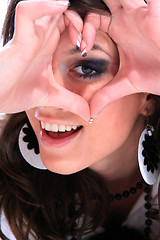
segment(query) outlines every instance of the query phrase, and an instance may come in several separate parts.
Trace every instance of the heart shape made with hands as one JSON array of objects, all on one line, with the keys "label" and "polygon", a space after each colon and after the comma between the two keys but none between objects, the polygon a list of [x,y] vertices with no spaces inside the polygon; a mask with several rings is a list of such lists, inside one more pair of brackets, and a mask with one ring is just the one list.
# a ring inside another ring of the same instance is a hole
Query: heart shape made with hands
[{"label": "heart shape made with hands", "polygon": [[[156,70],[160,68],[159,58],[160,52],[160,40],[157,29],[160,27],[160,1],[158,0],[144,2],[140,0],[133,1],[125,0],[104,0],[104,2],[109,8],[112,15],[108,16],[103,16],[99,14],[88,13],[83,23],[81,18],[76,16],[76,12],[66,13],[67,8],[66,3],[62,5],[63,1],[49,1],[35,1],[21,1],[16,9],[15,26],[15,33],[10,45],[13,43],[17,62],[12,61],[12,70],[9,77],[11,80],[5,88],[3,106],[6,112],[25,110],[30,106],[34,107],[38,105],[49,106],[53,105],[75,113],[84,119],[89,120],[90,116],[94,117],[108,104],[124,96],[138,92],[147,92],[159,94],[160,88],[157,83],[160,77]],[[120,61],[120,68],[117,74],[103,87],[96,92],[88,102],[76,91],[71,91],[56,83],[52,71],[50,61],[50,57],[56,48],[59,41],[59,37],[66,27],[69,29],[72,43],[76,47],[78,37],[81,32],[81,51],[85,48],[87,53],[92,49],[95,41],[96,32],[100,30],[108,34],[118,46]],[[64,20],[64,11],[69,21],[68,26]],[[23,61],[19,64],[19,55],[22,60],[27,59],[27,65]],[[39,58],[41,62],[41,73],[39,70]],[[13,90],[10,95],[6,97],[12,88]],[[28,95],[24,95],[24,88]],[[9,73],[7,68],[7,78]],[[1,79],[2,83],[6,80]],[[135,48],[139,50],[135,52]],[[146,72],[146,68],[150,70]],[[40,104],[37,100],[41,100]],[[136,72],[137,75],[132,75]]]},{"label": "heart shape made with hands", "polygon": [[[74,113],[78,115],[86,121],[90,120],[90,112],[88,102],[81,96],[73,92],[68,90],[56,83],[54,71],[52,64],[52,57],[58,45],[61,34],[68,28],[74,36],[83,30],[83,22],[76,12],[69,15],[68,18],[72,25],[77,27],[71,28],[71,24],[68,24],[63,13],[68,9],[68,2],[58,1],[36,0],[38,1],[30,1],[22,1],[17,4],[15,19],[15,29],[12,29],[14,33],[11,41],[3,47],[2,59],[8,63],[3,65],[3,69],[2,76],[0,80],[2,84],[6,83],[4,89],[1,89],[1,100],[0,109],[2,112],[11,113],[24,111],[39,106],[50,107],[54,106]],[[7,66],[11,66],[9,72]],[[7,82],[6,78],[11,80]]]},{"label": "heart shape made with hands", "polygon": [[88,121],[92,113],[93,103],[90,111],[89,100],[84,97],[75,90],[69,88],[67,89],[56,82],[55,70],[56,66],[53,67],[51,62],[56,50],[59,45],[59,40],[66,28],[68,28],[71,42],[76,47],[78,37],[82,32],[81,43],[81,50],[85,49],[88,53],[93,47],[97,30],[107,32],[107,27],[111,19],[106,16],[102,16],[99,14],[92,13],[88,14],[83,22],[79,15],[73,11],[66,11],[67,6],[58,1],[41,1],[41,5],[38,1],[23,1],[18,4],[16,11],[15,24],[15,33],[12,42],[16,53],[15,55],[22,59],[20,67],[17,63],[13,68],[15,73],[15,77],[11,76],[12,82],[10,82],[7,90],[10,90],[13,85],[14,87],[11,96],[6,102],[6,106],[7,112],[12,111],[17,111],[26,110],[37,106],[56,107],[65,109],[78,115],[86,121]]}]

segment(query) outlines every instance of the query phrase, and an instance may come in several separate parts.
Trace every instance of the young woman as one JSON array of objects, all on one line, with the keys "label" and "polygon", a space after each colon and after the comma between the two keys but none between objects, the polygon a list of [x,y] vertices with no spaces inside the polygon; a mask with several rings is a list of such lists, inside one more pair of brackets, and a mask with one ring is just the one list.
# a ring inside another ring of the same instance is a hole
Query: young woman
[{"label": "young woman", "polygon": [[[68,1],[39,1],[31,0],[27,1],[11,0],[5,22],[3,33],[5,46],[0,53],[0,79],[3,83],[0,93],[0,110],[7,113],[18,112],[7,116],[4,120],[5,124],[2,128],[0,151],[0,179],[1,239],[44,239],[149,239],[156,239],[159,232],[159,222],[154,219],[158,206],[159,143],[160,97],[149,93],[160,93],[157,81],[159,74],[158,42],[156,36],[151,40],[146,33],[143,39],[138,30],[139,26],[133,21],[136,13],[147,12],[147,17],[153,20],[150,7],[154,8],[158,7],[157,1],[147,6],[145,2],[136,1],[135,6],[130,5],[128,1],[81,1],[71,0],[71,10],[67,10]],[[148,73],[153,83],[149,83]],[[154,20],[159,21],[158,14]]]}]

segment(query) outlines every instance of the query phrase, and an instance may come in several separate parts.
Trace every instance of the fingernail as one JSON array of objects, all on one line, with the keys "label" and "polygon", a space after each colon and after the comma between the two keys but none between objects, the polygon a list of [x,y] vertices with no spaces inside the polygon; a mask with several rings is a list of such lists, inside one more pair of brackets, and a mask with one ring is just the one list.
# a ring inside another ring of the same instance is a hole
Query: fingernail
[{"label": "fingernail", "polygon": [[61,5],[67,6],[71,6],[71,3],[68,1],[56,1],[56,4]]},{"label": "fingernail", "polygon": [[92,124],[94,120],[98,115],[97,113],[95,116],[91,116],[91,117],[88,122],[88,123]]},{"label": "fingernail", "polygon": [[82,57],[86,57],[87,56],[86,43],[83,39],[82,41],[81,46],[82,51],[81,49],[81,53]]},{"label": "fingernail", "polygon": [[81,55],[83,56],[81,57],[86,57],[87,56],[86,47],[82,50]]},{"label": "fingernail", "polygon": [[79,50],[80,46],[80,42],[77,40],[76,50]]},{"label": "fingernail", "polygon": [[92,124],[94,119],[93,118],[89,118],[91,119],[87,122],[91,124]]},{"label": "fingernail", "polygon": [[76,49],[79,50],[81,44],[82,38],[81,37],[81,33],[79,33],[77,38],[77,42]]}]

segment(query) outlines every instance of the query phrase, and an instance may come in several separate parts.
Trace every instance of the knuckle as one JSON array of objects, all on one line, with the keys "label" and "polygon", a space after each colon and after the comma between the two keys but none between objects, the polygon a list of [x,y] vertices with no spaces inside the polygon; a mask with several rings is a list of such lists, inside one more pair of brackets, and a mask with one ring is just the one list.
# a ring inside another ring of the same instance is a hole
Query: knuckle
[{"label": "knuckle", "polygon": [[16,14],[21,14],[21,15],[25,13],[26,12],[26,8],[25,4],[26,6],[25,2],[20,1],[17,5],[16,8]]}]

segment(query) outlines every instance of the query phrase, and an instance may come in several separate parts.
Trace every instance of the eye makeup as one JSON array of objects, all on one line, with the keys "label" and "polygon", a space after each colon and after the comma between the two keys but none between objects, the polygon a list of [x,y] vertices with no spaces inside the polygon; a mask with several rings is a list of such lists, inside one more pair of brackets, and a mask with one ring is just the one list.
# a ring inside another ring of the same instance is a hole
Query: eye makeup
[{"label": "eye makeup", "polygon": [[100,58],[97,59],[93,58],[95,59],[90,58],[90,59],[81,60],[76,62],[75,64],[71,66],[70,70],[69,70],[72,75],[82,80],[94,81],[94,80],[99,78],[104,74],[108,72],[109,64],[110,62],[104,59],[100,59]]}]

